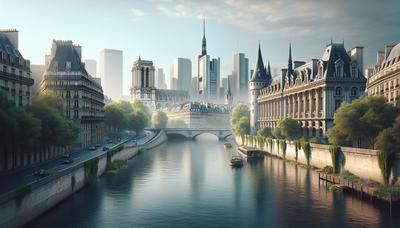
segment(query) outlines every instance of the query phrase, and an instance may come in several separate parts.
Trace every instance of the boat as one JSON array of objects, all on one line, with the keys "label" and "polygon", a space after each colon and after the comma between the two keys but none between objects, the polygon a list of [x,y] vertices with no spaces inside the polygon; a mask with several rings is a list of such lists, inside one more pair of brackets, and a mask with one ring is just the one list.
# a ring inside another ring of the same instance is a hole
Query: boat
[{"label": "boat", "polygon": [[250,148],[240,147],[238,149],[239,154],[243,157],[246,158],[263,158],[264,156],[263,152],[259,150]]},{"label": "boat", "polygon": [[224,145],[225,148],[232,148],[232,144],[229,142],[225,142]]},{"label": "boat", "polygon": [[241,156],[235,155],[236,156],[232,156],[230,163],[231,166],[234,167],[239,167],[243,166],[243,158]]}]

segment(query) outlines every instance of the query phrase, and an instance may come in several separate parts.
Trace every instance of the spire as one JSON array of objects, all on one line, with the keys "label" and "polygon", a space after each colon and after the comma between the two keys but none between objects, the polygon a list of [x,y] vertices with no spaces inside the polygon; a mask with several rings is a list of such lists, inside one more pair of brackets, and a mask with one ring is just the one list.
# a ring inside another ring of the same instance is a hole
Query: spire
[{"label": "spire", "polygon": [[231,95],[230,82],[230,80],[228,76],[227,83],[227,93],[226,91],[227,95]]},{"label": "spire", "polygon": [[268,70],[267,74],[271,77],[272,77],[272,75],[270,67],[270,62],[268,59],[268,65],[267,70]]},{"label": "spire", "polygon": [[258,53],[255,66],[253,73],[253,75],[251,75],[250,81],[267,81],[269,80],[268,76],[266,72],[266,67],[265,69],[262,57],[260,42],[259,44]]},{"label": "spire", "polygon": [[205,18],[203,18],[203,31],[202,46],[202,56],[203,56],[207,54],[206,45],[205,29]]},{"label": "spire", "polygon": [[292,59],[291,50],[291,43],[290,41],[289,48],[289,55],[288,64],[287,75],[285,76],[290,77],[293,73]]}]

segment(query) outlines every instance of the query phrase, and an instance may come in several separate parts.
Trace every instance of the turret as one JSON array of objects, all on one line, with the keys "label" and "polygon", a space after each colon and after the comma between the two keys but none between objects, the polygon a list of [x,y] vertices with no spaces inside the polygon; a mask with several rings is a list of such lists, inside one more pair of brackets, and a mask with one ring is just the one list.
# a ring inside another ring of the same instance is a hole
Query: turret
[{"label": "turret", "polygon": [[264,66],[264,65],[261,52],[260,43],[259,45],[258,54],[254,70],[249,81],[250,103],[250,133],[254,135],[255,134],[257,133],[258,127],[258,108],[257,99],[261,89],[270,84],[272,80],[271,75],[266,73],[268,72]]}]

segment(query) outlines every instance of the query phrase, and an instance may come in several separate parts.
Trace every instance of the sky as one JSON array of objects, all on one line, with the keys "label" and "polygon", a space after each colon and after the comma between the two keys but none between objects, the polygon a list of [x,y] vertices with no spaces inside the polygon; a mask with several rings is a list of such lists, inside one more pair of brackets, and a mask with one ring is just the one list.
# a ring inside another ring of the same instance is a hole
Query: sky
[{"label": "sky", "polygon": [[278,73],[279,69],[287,65],[289,41],[292,43],[293,60],[309,61],[313,58],[320,58],[326,45],[332,41],[338,43],[344,42],[347,49],[357,46],[364,46],[364,67],[374,63],[377,51],[384,48],[386,44],[400,42],[400,0],[243,0],[84,0],[0,0],[0,29],[15,28],[19,31],[19,48],[22,55],[34,64],[44,64],[44,55],[49,53],[53,39],[70,40],[82,46],[83,59],[95,59],[98,63],[100,50],[105,48],[123,50],[123,64],[124,80],[123,93],[128,95],[131,81],[131,69],[133,61],[139,56],[143,59],[152,60],[156,68],[163,68],[169,85],[169,68],[174,59],[178,57],[190,58],[192,62],[192,75],[197,76],[197,55],[201,52],[202,18],[206,17],[207,52],[214,58],[221,57],[221,78],[231,73],[233,66],[233,55],[238,52],[245,53],[253,69],[259,41],[261,44],[264,60],[270,60],[273,69]]}]

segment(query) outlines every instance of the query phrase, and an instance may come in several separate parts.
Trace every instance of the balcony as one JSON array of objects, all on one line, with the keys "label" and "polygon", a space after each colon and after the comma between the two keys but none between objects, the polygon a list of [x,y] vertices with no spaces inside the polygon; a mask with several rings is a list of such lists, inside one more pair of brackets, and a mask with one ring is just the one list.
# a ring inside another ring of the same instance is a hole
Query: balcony
[{"label": "balcony", "polygon": [[5,80],[14,81],[19,82],[17,83],[25,84],[31,86],[33,85],[34,81],[32,78],[25,77],[14,74],[8,73],[9,72],[0,71],[0,78],[4,78]]}]

